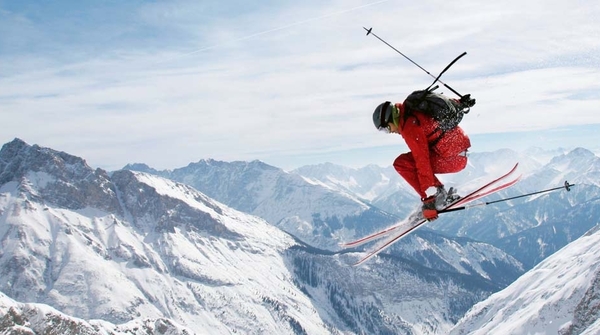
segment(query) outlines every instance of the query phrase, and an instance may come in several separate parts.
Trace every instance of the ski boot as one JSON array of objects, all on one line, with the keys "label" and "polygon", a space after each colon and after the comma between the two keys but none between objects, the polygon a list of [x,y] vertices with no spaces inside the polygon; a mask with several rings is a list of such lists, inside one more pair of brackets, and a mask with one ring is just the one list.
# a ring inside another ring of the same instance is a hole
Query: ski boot
[{"label": "ski boot", "polygon": [[436,200],[435,202],[435,206],[437,210],[441,210],[451,204],[460,199],[460,197],[457,193],[456,189],[452,186],[447,192],[443,186],[439,186],[435,195]]},{"label": "ski boot", "polygon": [[450,187],[447,193],[446,202],[446,206],[447,206],[461,199],[461,197],[462,196],[458,195],[456,188],[452,187]]}]

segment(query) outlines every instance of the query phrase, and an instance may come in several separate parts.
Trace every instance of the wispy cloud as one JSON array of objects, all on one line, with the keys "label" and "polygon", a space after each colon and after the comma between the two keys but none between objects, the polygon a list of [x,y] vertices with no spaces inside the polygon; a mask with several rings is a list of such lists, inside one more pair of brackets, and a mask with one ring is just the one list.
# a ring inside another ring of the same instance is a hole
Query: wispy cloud
[{"label": "wispy cloud", "polygon": [[394,146],[399,154],[404,149],[401,138],[379,134],[370,123],[372,110],[382,100],[400,100],[413,90],[428,86],[432,79],[376,39],[365,36],[362,26],[373,26],[375,32],[435,74],[463,50],[469,52],[443,78],[461,93],[471,93],[479,102],[463,123],[469,134],[491,134],[600,123],[597,110],[600,88],[600,28],[595,21],[600,15],[600,5],[592,1],[569,3],[562,1],[499,2],[475,4],[471,1],[417,3],[410,1],[390,1],[262,2],[258,5],[240,1],[164,2],[133,4],[50,3],[0,4],[0,101],[2,122],[0,136],[2,143],[16,137],[83,156],[97,166],[114,169],[134,161],[145,162],[158,168],[173,168],[202,158],[233,159],[260,159],[279,164],[311,164],[317,159],[336,161],[350,152],[365,166],[367,153]]}]

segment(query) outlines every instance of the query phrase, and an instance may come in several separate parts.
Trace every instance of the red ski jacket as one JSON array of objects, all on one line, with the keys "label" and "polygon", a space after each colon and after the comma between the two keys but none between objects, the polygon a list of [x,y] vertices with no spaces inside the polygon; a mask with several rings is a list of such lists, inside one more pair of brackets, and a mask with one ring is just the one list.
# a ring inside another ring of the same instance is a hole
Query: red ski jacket
[{"label": "red ski jacket", "polygon": [[443,160],[455,157],[466,151],[471,145],[469,138],[459,126],[443,133],[439,126],[437,121],[421,113],[413,113],[405,118],[404,111],[404,107],[402,103],[397,103],[400,113],[398,125],[400,134],[402,135],[412,154],[415,162],[418,177],[421,188],[420,193],[424,194],[426,189],[431,186],[439,186],[434,173],[438,173],[459,172],[457,171],[436,171],[431,167],[437,165],[433,160]]}]

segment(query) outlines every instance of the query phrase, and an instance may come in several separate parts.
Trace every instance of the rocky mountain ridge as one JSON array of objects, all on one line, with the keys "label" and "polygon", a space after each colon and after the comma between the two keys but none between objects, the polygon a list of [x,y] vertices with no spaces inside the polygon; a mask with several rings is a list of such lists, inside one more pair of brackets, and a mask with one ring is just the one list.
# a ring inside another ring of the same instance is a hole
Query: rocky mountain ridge
[{"label": "rocky mountain ridge", "polygon": [[[0,290],[8,297],[0,299],[0,319],[14,329],[36,329],[50,333],[69,328],[87,331],[87,324],[97,328],[97,322],[107,322],[103,329],[131,332],[144,328],[151,334],[167,331],[180,335],[187,329],[196,333],[227,334],[231,332],[293,334],[434,334],[447,332],[469,307],[503,286],[493,282],[493,271],[481,268],[457,270],[453,265],[430,267],[419,264],[419,258],[384,256],[363,267],[348,266],[360,257],[360,251],[336,253],[308,246],[261,219],[229,208],[187,185],[145,173],[122,170],[111,174],[87,166],[84,160],[51,149],[27,145],[24,141],[16,140],[3,146],[0,152],[0,229]],[[45,312],[42,321],[39,306],[31,303],[48,305],[66,315]],[[498,258],[498,262],[517,270],[518,262]]]}]

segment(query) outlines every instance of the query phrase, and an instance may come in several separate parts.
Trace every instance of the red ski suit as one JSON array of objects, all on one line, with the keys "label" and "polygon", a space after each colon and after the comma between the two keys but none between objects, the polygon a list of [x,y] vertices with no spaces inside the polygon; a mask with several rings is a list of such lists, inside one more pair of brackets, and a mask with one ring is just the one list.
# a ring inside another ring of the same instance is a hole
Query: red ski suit
[{"label": "red ski suit", "polygon": [[396,158],[393,165],[397,172],[415,189],[422,199],[427,198],[426,191],[430,186],[443,186],[434,174],[459,172],[465,168],[467,163],[466,150],[471,146],[470,140],[459,126],[444,133],[438,127],[438,122],[422,113],[413,113],[405,119],[404,114],[404,107],[401,102],[394,105],[401,111],[398,124],[399,131],[411,151],[403,154]]}]

